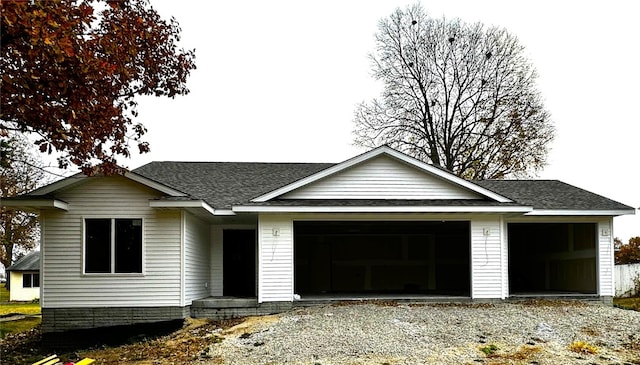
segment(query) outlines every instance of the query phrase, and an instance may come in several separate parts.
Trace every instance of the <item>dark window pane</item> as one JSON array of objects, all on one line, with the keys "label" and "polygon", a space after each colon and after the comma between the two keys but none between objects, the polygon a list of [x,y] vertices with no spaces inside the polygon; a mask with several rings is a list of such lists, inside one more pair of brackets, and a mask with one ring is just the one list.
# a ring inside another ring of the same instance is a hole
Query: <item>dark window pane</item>
[{"label": "dark window pane", "polygon": [[31,282],[31,274],[23,274],[23,288],[28,288],[32,287]]},{"label": "dark window pane", "polygon": [[85,273],[107,273],[111,272],[111,219],[85,219]]},{"label": "dark window pane", "polygon": [[142,219],[115,219],[115,273],[142,273]]},{"label": "dark window pane", "polygon": [[40,276],[37,272],[36,274],[33,274],[33,278],[32,283],[33,283],[33,287],[39,287],[40,285]]}]

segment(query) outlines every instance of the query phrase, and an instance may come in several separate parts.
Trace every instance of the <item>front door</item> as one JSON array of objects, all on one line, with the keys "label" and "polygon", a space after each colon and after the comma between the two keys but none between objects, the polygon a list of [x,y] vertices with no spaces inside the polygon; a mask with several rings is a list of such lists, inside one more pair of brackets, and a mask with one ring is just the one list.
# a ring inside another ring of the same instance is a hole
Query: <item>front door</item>
[{"label": "front door", "polygon": [[256,235],[255,230],[224,230],[223,235],[223,296],[248,297],[256,297]]}]

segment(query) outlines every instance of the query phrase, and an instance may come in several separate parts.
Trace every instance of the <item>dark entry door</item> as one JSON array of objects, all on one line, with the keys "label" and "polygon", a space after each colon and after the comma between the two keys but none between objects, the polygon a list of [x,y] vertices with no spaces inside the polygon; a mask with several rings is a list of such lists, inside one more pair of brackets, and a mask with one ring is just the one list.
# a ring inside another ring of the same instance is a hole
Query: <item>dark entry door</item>
[{"label": "dark entry door", "polygon": [[256,243],[255,230],[224,230],[223,235],[223,296],[249,297],[256,297]]}]

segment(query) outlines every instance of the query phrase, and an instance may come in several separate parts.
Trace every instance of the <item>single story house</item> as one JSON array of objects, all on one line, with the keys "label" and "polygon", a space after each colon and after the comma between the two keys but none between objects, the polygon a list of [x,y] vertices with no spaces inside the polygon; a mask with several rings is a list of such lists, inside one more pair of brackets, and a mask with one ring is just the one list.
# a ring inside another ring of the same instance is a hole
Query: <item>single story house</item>
[{"label": "single story house", "polygon": [[40,298],[40,251],[34,251],[27,254],[6,269],[9,276],[10,293],[9,301],[30,301]]},{"label": "single story house", "polygon": [[43,332],[54,332],[72,329],[205,316],[215,317],[278,312],[298,304],[359,298],[387,298],[492,301],[521,296],[587,297],[610,302],[615,290],[613,268],[613,216],[636,213],[631,207],[559,181],[517,180],[468,181],[384,145],[337,164],[307,163],[153,162],[119,176],[100,177],[72,176],[22,196],[2,200],[9,207],[39,210],[42,233],[42,294]]}]

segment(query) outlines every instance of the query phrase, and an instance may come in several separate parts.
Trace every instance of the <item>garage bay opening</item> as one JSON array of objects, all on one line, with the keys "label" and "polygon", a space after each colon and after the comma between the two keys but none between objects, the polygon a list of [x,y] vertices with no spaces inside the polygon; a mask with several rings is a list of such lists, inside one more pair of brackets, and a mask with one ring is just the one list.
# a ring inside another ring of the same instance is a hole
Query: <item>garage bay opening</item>
[{"label": "garage bay opening", "polygon": [[509,223],[508,228],[509,252],[509,272],[510,294],[515,295],[552,295],[597,294],[596,235],[596,224],[592,223]]},{"label": "garage bay opening", "polygon": [[303,296],[353,296],[382,295],[399,296],[422,295],[470,296],[470,225],[467,221],[297,221],[294,225],[295,275],[295,292]]}]

